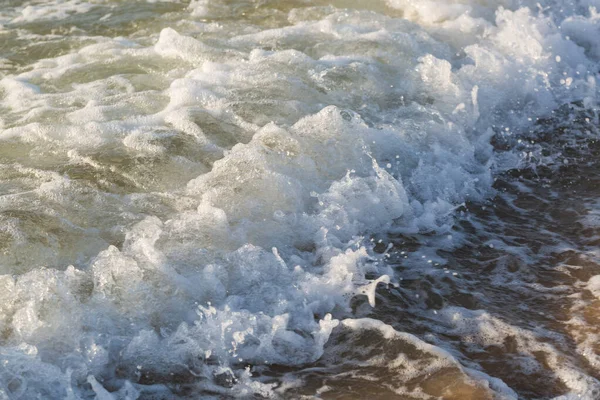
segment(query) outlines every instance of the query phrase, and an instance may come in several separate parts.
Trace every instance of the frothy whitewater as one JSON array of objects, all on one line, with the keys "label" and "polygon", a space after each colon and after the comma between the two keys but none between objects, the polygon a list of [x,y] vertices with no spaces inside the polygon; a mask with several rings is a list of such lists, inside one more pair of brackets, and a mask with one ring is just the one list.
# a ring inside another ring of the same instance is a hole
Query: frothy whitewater
[{"label": "frothy whitewater", "polygon": [[191,0],[4,0],[0,7],[0,399],[225,399],[229,398],[342,399],[599,399],[600,393],[600,149],[599,143],[600,0]]}]

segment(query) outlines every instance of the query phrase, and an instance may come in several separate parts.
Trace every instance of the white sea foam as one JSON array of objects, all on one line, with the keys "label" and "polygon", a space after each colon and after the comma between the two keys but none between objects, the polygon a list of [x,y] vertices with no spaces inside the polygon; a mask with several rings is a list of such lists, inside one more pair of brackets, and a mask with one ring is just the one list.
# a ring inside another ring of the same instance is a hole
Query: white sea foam
[{"label": "white sea foam", "polygon": [[[519,164],[519,154],[495,155],[489,140],[497,132],[521,132],[566,102],[579,101],[589,108],[597,106],[600,24],[595,1],[581,1],[557,10],[560,3],[461,1],[452,2],[388,0],[355,10],[302,2],[270,2],[264,7],[241,1],[238,6],[261,21],[238,16],[237,22],[223,18],[236,9],[226,1],[192,1],[188,8],[165,14],[159,26],[148,23],[128,37],[89,35],[83,40],[64,38],[70,47],[51,58],[36,59],[0,79],[0,139],[7,150],[2,150],[0,214],[1,252],[0,326],[2,333],[0,394],[16,398],[135,398],[165,391],[169,382],[198,380],[194,393],[209,391],[243,397],[253,393],[274,394],[272,385],[253,379],[244,364],[297,366],[317,361],[340,319],[351,316],[350,299],[364,295],[376,306],[375,286],[398,278],[371,250],[369,235],[416,232],[447,235],[458,205],[492,196],[493,174]],[[26,23],[84,15],[111,2],[58,1],[21,6],[0,13],[0,22],[24,38]],[[463,369],[452,356],[373,321],[345,319],[343,329],[379,331],[387,339],[398,336],[438,354],[437,371],[450,364],[472,386],[508,399],[517,395],[500,381]],[[448,309],[439,316],[460,334],[496,344],[512,329],[482,313]],[[594,381],[551,360],[574,394],[592,394]],[[406,379],[423,371],[405,358]],[[532,353],[528,333],[518,332],[521,347]],[[212,382],[229,376],[232,388]]]}]

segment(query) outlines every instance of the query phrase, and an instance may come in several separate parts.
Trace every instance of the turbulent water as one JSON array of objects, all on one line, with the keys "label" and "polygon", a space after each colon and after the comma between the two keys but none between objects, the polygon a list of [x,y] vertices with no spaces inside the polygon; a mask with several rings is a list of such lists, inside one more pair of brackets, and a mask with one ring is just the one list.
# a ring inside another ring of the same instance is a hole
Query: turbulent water
[{"label": "turbulent water", "polygon": [[600,86],[600,1],[596,0],[153,0],[3,0],[0,4],[0,399],[225,399],[229,398],[336,399],[600,399]]}]

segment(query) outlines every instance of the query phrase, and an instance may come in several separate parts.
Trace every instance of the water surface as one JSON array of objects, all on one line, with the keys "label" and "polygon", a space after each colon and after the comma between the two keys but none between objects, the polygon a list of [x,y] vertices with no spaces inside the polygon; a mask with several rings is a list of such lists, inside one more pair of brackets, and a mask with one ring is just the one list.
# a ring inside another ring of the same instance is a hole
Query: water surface
[{"label": "water surface", "polygon": [[600,289],[598,183],[598,76],[600,57],[600,3],[596,0],[559,1],[263,0],[124,1],[112,0],[5,1],[0,6],[0,397],[10,399],[195,399],[199,398],[450,399],[595,399],[600,397]]}]

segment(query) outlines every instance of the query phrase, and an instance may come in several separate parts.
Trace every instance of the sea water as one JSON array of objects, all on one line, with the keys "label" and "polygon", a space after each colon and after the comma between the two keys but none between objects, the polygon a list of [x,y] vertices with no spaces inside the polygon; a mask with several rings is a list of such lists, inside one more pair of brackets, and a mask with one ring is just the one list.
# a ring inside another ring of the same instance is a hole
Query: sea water
[{"label": "sea water", "polygon": [[599,142],[600,1],[596,0],[172,0],[5,0],[0,3],[0,399],[208,399],[213,398],[434,399],[600,399],[600,147]]}]

